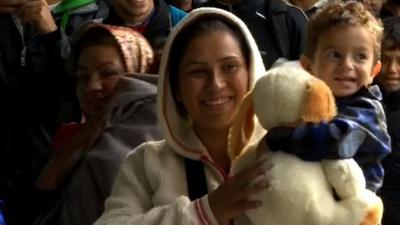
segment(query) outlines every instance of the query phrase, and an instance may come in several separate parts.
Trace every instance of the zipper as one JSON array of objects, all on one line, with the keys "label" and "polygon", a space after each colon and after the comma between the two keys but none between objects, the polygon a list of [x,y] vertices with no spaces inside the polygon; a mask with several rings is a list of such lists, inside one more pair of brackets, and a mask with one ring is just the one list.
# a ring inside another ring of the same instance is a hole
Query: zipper
[{"label": "zipper", "polygon": [[22,49],[20,55],[20,64],[23,68],[25,66],[26,62],[26,55],[27,47],[24,38],[24,33],[22,25],[20,23],[16,17],[14,13],[12,16],[12,18],[19,32],[21,39],[23,48]]},{"label": "zipper", "polygon": [[204,156],[201,156],[201,160],[205,162],[210,165],[212,169],[222,176],[224,181],[228,179],[229,177],[229,175],[218,165],[213,161],[209,159],[206,155],[202,155]]},{"label": "zipper", "polygon": [[14,13],[12,16],[12,18],[18,30],[20,35],[23,48],[22,49],[20,55],[20,64],[23,68],[26,64],[26,59],[27,47],[28,45],[32,40],[39,32],[38,31],[32,35],[32,37],[27,44],[25,41],[24,36],[24,32],[23,27],[16,17]]}]

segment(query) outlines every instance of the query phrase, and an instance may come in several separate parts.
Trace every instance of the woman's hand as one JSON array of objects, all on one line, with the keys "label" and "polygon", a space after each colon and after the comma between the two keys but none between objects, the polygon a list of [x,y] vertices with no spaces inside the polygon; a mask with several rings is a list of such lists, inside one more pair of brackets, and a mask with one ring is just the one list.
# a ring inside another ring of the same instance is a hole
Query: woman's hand
[{"label": "woman's hand", "polygon": [[17,10],[20,6],[26,2],[26,0],[0,0],[0,14],[5,13],[11,13]]},{"label": "woman's hand", "polygon": [[17,13],[19,17],[23,22],[32,24],[43,34],[51,33],[57,29],[54,19],[48,6],[46,0],[32,0],[28,1],[24,4],[18,9]]},{"label": "woman's hand", "polygon": [[209,194],[208,198],[210,207],[215,217],[221,225],[228,225],[230,220],[248,210],[257,208],[261,206],[262,202],[259,200],[250,199],[251,195],[255,194],[267,188],[269,184],[265,174],[268,169],[266,166],[266,157],[258,160],[256,164],[248,166],[237,174],[229,179],[218,187],[215,191]]}]

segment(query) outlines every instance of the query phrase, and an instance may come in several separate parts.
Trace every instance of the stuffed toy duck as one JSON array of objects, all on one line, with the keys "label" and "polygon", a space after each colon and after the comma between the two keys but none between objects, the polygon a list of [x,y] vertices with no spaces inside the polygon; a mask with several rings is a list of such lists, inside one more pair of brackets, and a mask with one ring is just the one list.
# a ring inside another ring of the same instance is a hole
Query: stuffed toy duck
[{"label": "stuffed toy duck", "polygon": [[266,175],[270,183],[269,188],[253,197],[262,200],[263,204],[259,209],[247,211],[246,215],[253,225],[376,225],[380,224],[383,208],[382,200],[374,193],[365,188],[365,179],[361,169],[353,159],[337,160],[324,160],[320,162],[306,162],[296,156],[279,151],[275,152],[268,152],[263,136],[268,129],[279,126],[295,126],[300,123],[326,121],[332,119],[336,113],[336,108],[333,95],[324,82],[311,75],[298,64],[292,62],[285,63],[266,72],[266,75],[258,80],[253,90],[248,93],[242,104],[230,133],[229,144],[229,154],[232,160],[232,173],[236,173],[248,165],[253,163],[263,154],[267,154]]}]

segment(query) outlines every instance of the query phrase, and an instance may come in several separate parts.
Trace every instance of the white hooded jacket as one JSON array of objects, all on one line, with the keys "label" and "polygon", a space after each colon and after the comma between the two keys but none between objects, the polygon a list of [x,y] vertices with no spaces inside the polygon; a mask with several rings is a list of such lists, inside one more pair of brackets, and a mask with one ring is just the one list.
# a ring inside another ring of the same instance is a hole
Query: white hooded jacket
[{"label": "white hooded jacket", "polygon": [[105,211],[95,225],[205,225],[213,225],[218,223],[209,207],[207,195],[194,201],[190,200],[188,196],[184,158],[188,158],[196,160],[202,160],[204,164],[207,187],[209,193],[219,186],[228,176],[212,160],[206,149],[194,132],[191,122],[181,116],[178,112],[171,92],[168,71],[171,46],[178,33],[185,27],[200,17],[212,15],[216,15],[237,25],[243,33],[250,49],[249,72],[249,90],[253,87],[255,81],[266,72],[256,44],[245,24],[234,15],[226,11],[214,8],[200,8],[193,11],[173,29],[166,43],[160,68],[160,76],[158,86],[158,117],[165,137],[164,141],[144,143],[126,157],[116,178],[111,195],[105,203]]}]

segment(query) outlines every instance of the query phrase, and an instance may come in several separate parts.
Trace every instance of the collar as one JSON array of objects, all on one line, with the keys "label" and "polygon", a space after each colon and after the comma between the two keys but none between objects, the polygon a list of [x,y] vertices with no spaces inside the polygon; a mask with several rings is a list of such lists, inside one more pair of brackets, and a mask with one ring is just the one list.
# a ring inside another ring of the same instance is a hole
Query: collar
[{"label": "collar", "polygon": [[334,98],[338,101],[344,100],[347,100],[359,97],[365,97],[374,99],[380,101],[382,100],[382,94],[378,85],[372,85],[368,87],[364,86],[360,88],[357,92],[352,95],[344,97],[336,97]]},{"label": "collar", "polygon": [[155,10],[156,12],[155,8],[153,8],[149,15],[141,21],[139,22],[133,23],[135,24],[129,23],[125,23],[125,25],[134,29],[146,27],[150,22],[154,16],[155,14]]},{"label": "collar", "polygon": [[108,17],[104,20],[104,23],[107,24],[115,25],[120,26],[126,26],[130,27],[134,29],[141,27],[146,27],[153,19],[156,13],[157,6],[155,4],[155,6],[149,16],[148,16],[143,20],[139,22],[133,24],[131,23],[126,23],[117,13],[114,7],[112,5],[110,8]]}]

